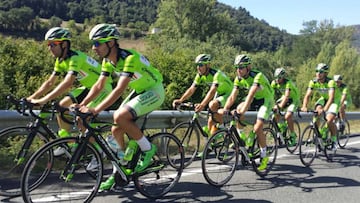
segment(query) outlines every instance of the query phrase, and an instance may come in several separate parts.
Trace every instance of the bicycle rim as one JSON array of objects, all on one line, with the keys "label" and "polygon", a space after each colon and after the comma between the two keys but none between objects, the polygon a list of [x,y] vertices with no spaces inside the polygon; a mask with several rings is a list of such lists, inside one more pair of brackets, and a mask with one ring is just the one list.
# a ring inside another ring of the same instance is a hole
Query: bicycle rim
[{"label": "bicycle rim", "polygon": [[296,144],[292,146],[290,145],[289,141],[291,132],[290,131],[288,127],[287,131],[287,135],[288,135],[285,142],[286,142],[286,150],[287,148],[288,152],[293,153],[296,151],[299,145],[299,140],[301,135],[301,131],[300,126],[298,121],[294,120],[294,131],[296,134]]},{"label": "bicycle rim", "polygon": [[186,167],[190,165],[196,156],[198,152],[200,143],[199,134],[199,132],[197,128],[189,122],[184,122],[179,124],[173,129],[171,133],[175,135],[180,141],[184,149],[184,167]]},{"label": "bicycle rim", "polygon": [[203,152],[202,161],[202,172],[204,177],[209,184],[218,187],[220,187],[230,181],[235,172],[239,157],[239,147],[237,142],[234,136],[226,130],[219,130],[210,138],[206,144]]},{"label": "bicycle rim", "polygon": [[[22,126],[18,126],[5,129],[0,132],[0,191],[0,195],[11,197],[17,196],[21,195],[20,186],[21,175],[27,161],[30,157],[40,146],[44,145],[46,141],[45,137],[39,133],[35,136],[29,149],[23,157],[18,160],[15,160],[19,153],[30,132],[29,128]],[[36,184],[36,182],[33,183]]]},{"label": "bicycle rim", "polygon": [[338,136],[338,144],[340,148],[344,149],[348,142],[350,137],[350,125],[347,119],[346,121],[345,119],[344,124],[344,129],[341,129],[337,132],[339,133]]},{"label": "bicycle rim", "polygon": [[[78,164],[73,164],[74,173],[69,174],[69,170],[65,170],[65,167],[68,166],[68,162],[72,156],[76,153],[76,147],[69,147],[68,143],[73,143],[78,139],[74,138],[61,138],[48,143],[39,149],[30,159],[26,165],[22,176],[21,187],[22,194],[24,202],[49,202],[53,201],[70,202],[77,201],[88,202],[92,200],[96,194],[101,182],[101,178],[103,173],[103,167],[100,155],[92,145],[88,144]],[[95,157],[98,164],[97,167],[92,171],[97,171],[97,175],[95,179],[86,172],[86,168],[88,159],[85,157],[90,155]],[[53,153],[53,151],[59,147],[64,147],[67,149],[64,155],[54,157],[54,162],[49,162],[47,157]],[[47,170],[51,172],[45,177],[41,177],[42,181],[38,183],[36,187],[30,187],[33,181],[39,178],[43,170]]]},{"label": "bicycle rim", "polygon": [[[156,145],[157,151],[150,166],[142,172],[134,174],[134,182],[135,186],[140,193],[145,196],[149,198],[154,199],[158,198],[164,195],[170,191],[176,184],[179,180],[181,176],[183,170],[184,164],[184,157],[183,148],[180,141],[173,134],[165,133],[158,133],[150,137],[151,143]],[[172,165],[175,164],[175,167]]]},{"label": "bicycle rim", "polygon": [[310,166],[311,164],[314,160],[317,155],[317,151],[318,147],[316,139],[317,139],[317,137],[315,133],[315,129],[311,126],[307,126],[304,130],[300,139],[299,151],[300,159],[304,166]]},{"label": "bicycle rim", "polygon": [[251,160],[252,162],[252,166],[254,170],[259,176],[263,177],[267,175],[270,172],[274,165],[277,157],[278,147],[278,140],[275,133],[272,129],[268,128],[264,128],[263,131],[264,135],[266,139],[266,152],[269,159],[266,169],[262,170],[259,170],[258,167],[259,167],[261,162],[260,151],[260,146],[258,143],[257,139],[255,140],[253,145],[250,149]]}]

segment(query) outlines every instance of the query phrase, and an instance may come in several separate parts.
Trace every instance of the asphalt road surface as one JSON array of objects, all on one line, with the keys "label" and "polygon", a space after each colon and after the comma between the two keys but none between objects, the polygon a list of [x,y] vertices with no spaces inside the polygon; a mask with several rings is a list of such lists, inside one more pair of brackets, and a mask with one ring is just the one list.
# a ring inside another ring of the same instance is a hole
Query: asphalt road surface
[{"label": "asphalt road surface", "polygon": [[[328,202],[349,203],[356,203],[360,202],[360,136],[352,136],[345,149],[338,149],[337,154],[333,162],[328,162],[321,152],[310,167],[303,167],[296,150],[295,154],[290,154],[284,149],[279,149],[278,159],[274,168],[267,177],[261,178],[253,172],[251,166],[241,167],[235,173],[231,181],[221,188],[217,188],[208,184],[203,177],[199,159],[185,169],[179,183],[172,190],[161,199],[155,200],[149,200],[136,191],[133,185],[131,184],[117,191],[112,191],[98,194],[93,201],[94,203],[111,202],[220,202],[247,202],[266,203],[270,202],[281,203],[317,203]],[[13,198],[0,197],[0,202],[23,202],[21,197]]]}]

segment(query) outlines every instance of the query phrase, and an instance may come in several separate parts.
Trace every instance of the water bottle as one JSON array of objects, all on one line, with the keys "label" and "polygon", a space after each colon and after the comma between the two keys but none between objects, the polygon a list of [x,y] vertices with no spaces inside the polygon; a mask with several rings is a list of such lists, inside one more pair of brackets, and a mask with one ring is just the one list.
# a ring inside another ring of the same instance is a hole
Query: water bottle
[{"label": "water bottle", "polygon": [[122,151],[115,138],[113,135],[109,135],[106,139],[106,140],[110,147],[116,154],[119,159],[123,159],[124,157],[124,152]]},{"label": "water bottle", "polygon": [[250,147],[251,146],[252,146],[255,139],[255,133],[252,129],[251,132],[250,132],[248,137],[246,141],[246,146]]},{"label": "water bottle", "polygon": [[134,140],[129,140],[128,145],[125,152],[124,159],[126,161],[131,161],[137,149],[138,145],[136,141]]}]

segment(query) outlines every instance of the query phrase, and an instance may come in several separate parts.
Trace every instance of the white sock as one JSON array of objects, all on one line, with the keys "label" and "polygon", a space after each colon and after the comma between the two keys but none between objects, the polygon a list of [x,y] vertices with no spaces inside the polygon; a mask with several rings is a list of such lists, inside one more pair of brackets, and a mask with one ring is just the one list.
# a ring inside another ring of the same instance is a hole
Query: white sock
[{"label": "white sock", "polygon": [[265,147],[263,148],[261,148],[260,154],[261,152],[260,157],[262,158],[266,156],[266,152],[267,148]]},{"label": "white sock", "polygon": [[136,141],[138,144],[141,150],[141,151],[145,152],[143,151],[147,151],[151,149],[151,144],[145,136],[143,136],[138,140]]}]

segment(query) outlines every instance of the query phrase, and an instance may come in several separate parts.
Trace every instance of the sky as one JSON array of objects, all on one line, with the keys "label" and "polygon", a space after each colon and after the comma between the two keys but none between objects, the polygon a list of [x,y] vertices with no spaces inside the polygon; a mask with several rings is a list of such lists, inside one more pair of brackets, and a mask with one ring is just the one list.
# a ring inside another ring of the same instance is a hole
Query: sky
[{"label": "sky", "polygon": [[285,30],[289,33],[294,34],[299,34],[299,31],[304,28],[303,23],[313,20],[320,22],[324,20],[332,20],[336,28],[339,24],[339,26],[355,25],[360,24],[360,1],[356,0],[219,0],[217,1],[231,6],[236,9],[240,7],[245,8],[250,14],[252,16],[260,20],[264,20],[271,26],[277,27],[281,30]]}]

